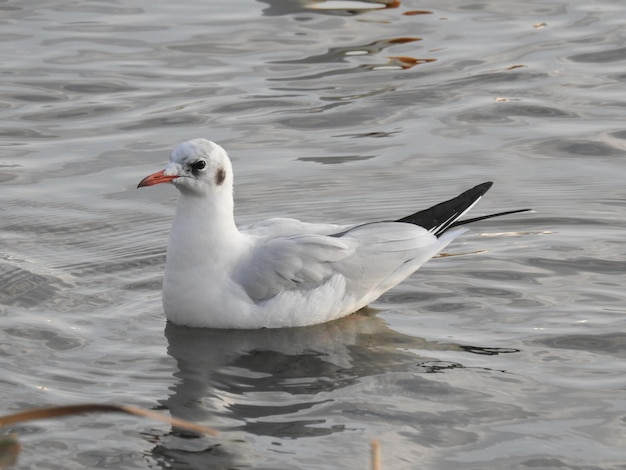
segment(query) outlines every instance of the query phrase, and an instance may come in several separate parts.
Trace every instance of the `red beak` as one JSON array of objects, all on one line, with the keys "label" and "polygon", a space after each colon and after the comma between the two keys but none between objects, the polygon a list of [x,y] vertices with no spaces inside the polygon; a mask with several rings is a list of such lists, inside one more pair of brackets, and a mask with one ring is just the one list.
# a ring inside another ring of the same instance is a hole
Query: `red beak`
[{"label": "red beak", "polygon": [[177,175],[169,176],[164,175],[165,170],[160,170],[162,171],[157,172],[146,177],[138,184],[137,188],[154,185],[162,183],[167,183],[178,177]]}]

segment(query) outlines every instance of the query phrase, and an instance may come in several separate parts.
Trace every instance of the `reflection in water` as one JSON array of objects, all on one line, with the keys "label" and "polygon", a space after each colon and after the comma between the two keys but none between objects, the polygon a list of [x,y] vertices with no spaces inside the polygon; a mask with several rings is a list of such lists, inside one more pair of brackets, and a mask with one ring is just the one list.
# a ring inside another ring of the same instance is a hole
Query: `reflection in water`
[{"label": "reflection in water", "polygon": [[[394,46],[415,42],[423,40],[419,37],[401,36],[364,43],[351,44],[346,46],[331,47],[326,52],[307,56],[303,58],[283,60],[275,60],[268,63],[308,66],[312,64],[345,63],[356,57],[369,56],[379,56],[384,50]],[[402,55],[386,56],[377,63],[361,64],[349,68],[333,69],[310,73],[311,67],[302,67],[307,73],[302,75],[269,79],[275,81],[300,80],[315,80],[332,76],[358,73],[363,71],[386,70],[398,70],[409,69],[417,65],[434,62],[436,58],[418,58]],[[338,3],[325,2],[316,5],[329,7],[333,6],[328,10],[337,11],[350,11],[347,6],[340,7]],[[392,7],[391,3],[386,5],[380,4],[383,8]],[[346,4],[355,2],[340,2]],[[368,5],[377,5],[371,3]]]},{"label": "reflection in water", "polygon": [[351,15],[355,15],[374,10],[394,8],[398,8],[402,3],[397,0],[380,0],[376,1],[342,0],[341,1],[331,0],[314,1],[308,0],[257,0],[270,6],[263,11],[264,16],[274,16],[292,14],[297,12],[310,11],[323,12],[328,14]]},{"label": "reflection in water", "polygon": [[421,41],[421,38],[413,37],[398,37],[400,38],[383,39],[372,42],[368,44],[331,48],[323,54],[309,56],[302,59],[280,60],[270,62],[276,64],[304,64],[327,63],[333,63],[346,62],[346,58],[351,56],[372,55],[376,54],[393,45],[403,44],[417,41]]},{"label": "reflection in water", "polygon": [[357,74],[365,71],[382,70],[392,70],[409,69],[417,65],[428,63],[436,61],[434,58],[416,58],[405,56],[386,57],[386,62],[378,64],[365,64],[349,68],[335,69],[317,73],[280,78],[274,78],[268,79],[268,81],[281,82],[279,81],[312,80],[316,80],[333,76],[337,76],[349,74]]},{"label": "reflection in water", "polygon": [[[392,330],[369,309],[333,322],[304,328],[248,330],[223,330],[188,328],[168,323],[164,332],[169,344],[168,354],[176,360],[178,382],[171,387],[171,394],[162,404],[174,416],[205,423],[214,427],[274,438],[296,438],[318,436],[344,431],[344,426],[330,423],[322,408],[332,405],[338,396],[367,377],[394,372],[414,374],[426,374],[465,367],[458,363],[445,362],[429,357],[418,356],[415,351],[431,352],[449,350],[492,355],[517,351],[513,349],[498,349],[435,342],[402,334]],[[184,433],[173,433],[177,440],[191,440],[195,452],[214,454],[216,444]],[[155,449],[156,454],[178,460],[186,458],[166,444]],[[219,443],[223,450],[234,445],[232,440]],[[424,375],[417,379],[425,385],[430,380]],[[241,457],[242,449],[235,451]]]},{"label": "reflection in water", "polygon": [[391,8],[396,8],[400,5],[400,1],[382,1],[378,2],[368,1],[342,0],[325,0],[323,1],[309,4],[307,8],[315,10],[336,11],[340,11],[353,14],[364,11]]}]

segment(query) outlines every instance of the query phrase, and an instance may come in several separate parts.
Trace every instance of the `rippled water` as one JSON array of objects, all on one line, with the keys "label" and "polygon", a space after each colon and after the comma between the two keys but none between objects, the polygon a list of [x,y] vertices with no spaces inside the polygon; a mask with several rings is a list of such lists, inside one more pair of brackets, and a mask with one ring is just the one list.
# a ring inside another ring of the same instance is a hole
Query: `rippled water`
[{"label": "rippled water", "polygon": [[[620,1],[395,2],[389,8],[357,10],[363,2],[256,1],[100,2],[6,0],[1,2],[0,145],[1,218],[0,245],[0,408],[4,414],[35,406],[90,402],[132,403],[219,428],[219,438],[202,438],[131,417],[93,416],[31,423],[17,428],[25,445],[19,468],[255,468],[262,469],[368,468],[370,439],[380,439],[384,469],[532,468],[619,469],[626,463],[626,327],[625,81],[626,6]],[[171,187],[135,190],[140,178],[161,168],[176,142],[197,137],[211,138],[229,149],[235,165],[237,215],[242,224],[278,214],[313,221],[361,221],[402,216],[488,179],[496,183],[474,214],[531,206],[537,212],[478,223],[440,259],[435,260],[363,312],[326,325],[282,331],[210,331],[167,326],[159,302],[164,253],[176,193]]]}]

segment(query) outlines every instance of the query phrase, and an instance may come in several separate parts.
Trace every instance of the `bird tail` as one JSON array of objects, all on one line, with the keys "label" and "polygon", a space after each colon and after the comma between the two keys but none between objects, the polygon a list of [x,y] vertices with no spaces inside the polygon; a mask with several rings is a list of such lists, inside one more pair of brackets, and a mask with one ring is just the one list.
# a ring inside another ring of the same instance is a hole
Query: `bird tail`
[{"label": "bird tail", "polygon": [[473,218],[460,221],[459,219],[473,207],[492,186],[493,182],[485,182],[474,187],[466,191],[454,198],[397,220],[395,222],[402,222],[414,224],[422,227],[439,237],[451,228],[470,223],[495,217],[529,211],[532,209],[523,209],[501,212]]}]

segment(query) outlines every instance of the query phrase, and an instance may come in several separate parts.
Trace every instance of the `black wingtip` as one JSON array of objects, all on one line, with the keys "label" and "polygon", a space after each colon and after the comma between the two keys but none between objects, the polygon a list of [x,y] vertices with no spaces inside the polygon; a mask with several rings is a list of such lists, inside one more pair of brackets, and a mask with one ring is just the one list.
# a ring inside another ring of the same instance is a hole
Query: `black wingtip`
[{"label": "black wingtip", "polygon": [[411,223],[422,227],[430,231],[438,237],[455,224],[456,220],[471,208],[492,186],[493,182],[490,181],[477,185],[454,198],[397,220],[399,222]]}]

